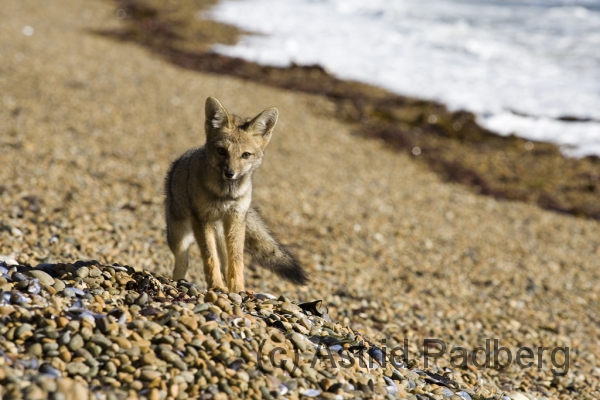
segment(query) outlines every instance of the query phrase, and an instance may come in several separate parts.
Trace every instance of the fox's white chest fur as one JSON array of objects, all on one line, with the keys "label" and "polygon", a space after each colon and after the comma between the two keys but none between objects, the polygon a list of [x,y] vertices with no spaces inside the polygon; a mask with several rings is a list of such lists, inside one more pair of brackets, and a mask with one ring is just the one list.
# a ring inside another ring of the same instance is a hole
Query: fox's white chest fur
[{"label": "fox's white chest fur", "polygon": [[227,216],[233,214],[244,216],[250,207],[251,200],[251,196],[245,196],[236,200],[225,200],[221,199],[204,203],[200,200],[197,204],[197,209],[203,218],[209,221],[215,221],[224,219]]},{"label": "fox's white chest fur", "polygon": [[230,214],[237,214],[244,217],[251,204],[252,185],[250,177],[239,181],[227,182],[219,182],[213,185],[209,185],[205,186],[205,190],[210,191],[206,195],[197,197],[194,201],[197,209],[204,218],[213,221],[221,220]]}]

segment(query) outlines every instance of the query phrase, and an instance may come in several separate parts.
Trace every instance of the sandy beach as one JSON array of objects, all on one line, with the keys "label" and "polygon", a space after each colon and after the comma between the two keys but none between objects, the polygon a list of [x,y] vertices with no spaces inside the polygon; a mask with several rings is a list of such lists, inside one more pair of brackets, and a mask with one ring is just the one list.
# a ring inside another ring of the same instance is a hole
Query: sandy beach
[{"label": "sandy beach", "polygon": [[[422,369],[421,343],[424,338],[437,338],[449,345],[473,349],[497,338],[507,349],[549,347],[541,367],[522,368],[514,364],[505,369],[469,367],[459,371],[472,386],[492,384],[508,393],[523,392],[532,398],[600,398],[599,297],[600,222],[558,214],[528,203],[498,200],[477,194],[465,186],[444,181],[411,154],[394,152],[384,142],[356,135],[350,125],[330,116],[334,103],[316,95],[284,90],[218,74],[201,73],[176,67],[143,47],[97,35],[92,31],[123,28],[113,2],[63,0],[51,4],[32,1],[6,1],[0,15],[0,253],[23,264],[62,263],[91,258],[107,264],[115,263],[170,276],[172,257],[165,240],[162,185],[169,163],[187,149],[204,143],[204,100],[213,95],[236,114],[250,116],[276,105],[281,115],[254,183],[254,198],[276,235],[296,253],[310,272],[311,284],[303,288],[289,285],[252,263],[246,270],[247,287],[256,292],[265,292],[299,301],[322,299],[332,319],[359,331],[374,342],[402,343],[408,338],[412,355]],[[565,376],[553,375],[550,353],[556,347],[568,347],[570,358]],[[193,248],[190,281],[203,286],[198,250]],[[436,361],[441,368],[450,364],[447,354]]]}]

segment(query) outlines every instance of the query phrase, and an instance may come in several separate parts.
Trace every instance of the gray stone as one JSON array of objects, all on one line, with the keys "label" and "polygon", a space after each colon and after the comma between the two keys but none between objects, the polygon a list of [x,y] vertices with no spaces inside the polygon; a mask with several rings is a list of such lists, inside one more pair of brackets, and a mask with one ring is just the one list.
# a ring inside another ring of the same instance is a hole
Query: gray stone
[{"label": "gray stone", "polygon": [[136,304],[141,306],[147,304],[149,300],[149,298],[148,294],[144,292],[145,293],[140,294],[135,301],[135,305]]},{"label": "gray stone", "polygon": [[31,270],[28,274],[34,278],[37,278],[42,285],[52,286],[55,282],[54,278],[53,278],[47,273],[43,271],[39,270]]},{"label": "gray stone", "polygon": [[80,267],[82,268],[77,269],[75,273],[77,277],[81,278],[83,279],[88,277],[90,272],[89,268],[85,267]]},{"label": "gray stone", "polygon": [[54,282],[53,286],[54,288],[57,292],[61,292],[65,289],[66,285],[65,284],[62,280],[58,279],[57,278]]},{"label": "gray stone", "polygon": [[86,374],[90,371],[90,367],[85,364],[81,362],[71,362],[66,365],[66,370],[70,376],[79,375],[84,375]]},{"label": "gray stone", "polygon": [[76,351],[84,346],[84,341],[81,335],[77,334],[76,335],[72,337],[67,346],[71,351]]},{"label": "gray stone", "polygon": [[15,338],[19,339],[23,336],[28,332],[32,331],[35,328],[31,325],[26,323],[16,329],[15,334]]}]

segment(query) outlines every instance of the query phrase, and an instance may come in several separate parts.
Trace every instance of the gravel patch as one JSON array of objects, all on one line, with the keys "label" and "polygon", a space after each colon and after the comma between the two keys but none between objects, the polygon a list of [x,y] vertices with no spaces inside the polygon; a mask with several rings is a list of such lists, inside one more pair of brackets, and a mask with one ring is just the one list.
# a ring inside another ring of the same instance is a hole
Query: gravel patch
[{"label": "gravel patch", "polygon": [[[285,398],[314,397],[335,399],[354,398],[422,398],[415,395],[455,399],[464,398],[479,399],[501,397],[503,392],[496,388],[467,384],[461,374],[435,366],[436,373],[413,368],[417,361],[406,358],[392,358],[360,333],[331,319],[321,301],[299,303],[282,296],[260,293],[229,294],[203,290],[184,279],[176,282],[146,271],[137,272],[129,266],[102,265],[97,261],[78,261],[73,264],[41,264],[36,267],[0,265],[3,284],[0,290],[0,380],[4,399],[59,399],[71,394],[63,389],[76,386],[84,398],[173,399],[202,398]],[[44,284],[36,276],[54,279],[54,286]],[[55,289],[59,281],[61,290]]]}]

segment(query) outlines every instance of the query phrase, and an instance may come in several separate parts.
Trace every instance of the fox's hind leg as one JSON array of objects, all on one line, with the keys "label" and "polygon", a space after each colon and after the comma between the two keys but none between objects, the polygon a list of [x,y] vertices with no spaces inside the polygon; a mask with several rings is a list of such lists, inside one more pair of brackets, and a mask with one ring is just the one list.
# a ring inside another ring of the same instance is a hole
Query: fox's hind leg
[{"label": "fox's hind leg", "polygon": [[189,248],[194,239],[191,225],[188,220],[168,220],[167,225],[167,240],[170,248],[174,255],[175,261],[173,273],[173,279],[175,280],[184,279],[188,270],[189,262]]}]

